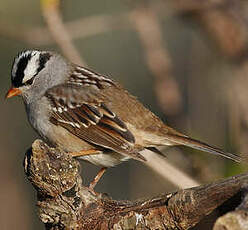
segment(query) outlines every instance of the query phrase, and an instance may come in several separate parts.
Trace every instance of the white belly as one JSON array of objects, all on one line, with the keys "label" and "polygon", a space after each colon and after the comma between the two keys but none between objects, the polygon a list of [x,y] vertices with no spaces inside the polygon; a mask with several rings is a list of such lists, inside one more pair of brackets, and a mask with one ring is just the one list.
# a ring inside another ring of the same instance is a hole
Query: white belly
[{"label": "white belly", "polygon": [[92,155],[80,157],[78,158],[87,161],[95,165],[101,166],[104,167],[112,167],[117,165],[126,160],[130,159],[130,157],[124,156],[120,154],[115,152],[110,152],[110,151],[106,153],[101,153],[96,155]]}]

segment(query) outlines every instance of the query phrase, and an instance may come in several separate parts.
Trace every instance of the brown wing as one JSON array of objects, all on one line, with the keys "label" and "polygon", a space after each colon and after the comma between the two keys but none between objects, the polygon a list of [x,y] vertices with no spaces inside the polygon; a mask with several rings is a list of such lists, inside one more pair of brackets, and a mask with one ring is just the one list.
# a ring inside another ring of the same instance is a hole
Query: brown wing
[{"label": "brown wing", "polygon": [[53,112],[52,111],[50,119],[53,124],[62,126],[76,136],[92,144],[112,150],[139,160],[146,160],[138,152],[135,146],[135,139],[132,133],[128,129],[125,123],[117,117],[118,116],[105,105],[99,90],[95,87],[78,85],[69,83],[61,85],[52,88],[47,91],[46,95],[50,101]]}]

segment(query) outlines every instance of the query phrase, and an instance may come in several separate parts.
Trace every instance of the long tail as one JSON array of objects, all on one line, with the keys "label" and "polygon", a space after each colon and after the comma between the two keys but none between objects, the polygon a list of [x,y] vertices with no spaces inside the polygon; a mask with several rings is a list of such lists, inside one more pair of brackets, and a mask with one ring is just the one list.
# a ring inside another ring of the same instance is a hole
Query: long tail
[{"label": "long tail", "polygon": [[199,150],[211,153],[217,155],[219,155],[232,160],[239,163],[242,161],[242,157],[238,155],[231,153],[226,152],[216,147],[211,146],[205,143],[191,138],[186,136],[183,136],[171,134],[169,135],[168,136],[168,140],[173,142],[179,145],[183,145]]}]

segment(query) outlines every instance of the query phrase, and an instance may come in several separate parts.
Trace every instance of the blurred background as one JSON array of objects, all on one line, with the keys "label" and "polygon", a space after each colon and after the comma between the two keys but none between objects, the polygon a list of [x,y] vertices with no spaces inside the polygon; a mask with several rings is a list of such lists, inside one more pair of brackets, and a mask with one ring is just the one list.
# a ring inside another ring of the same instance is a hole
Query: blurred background
[{"label": "blurred background", "polygon": [[[95,71],[112,77],[117,80],[143,103],[169,125],[186,134],[231,152],[248,153],[248,90],[248,63],[247,59],[248,37],[248,5],[247,1],[227,0],[214,1],[180,0],[105,0],[97,1],[87,0],[83,1],[53,0],[34,1],[30,0],[0,0],[0,87],[1,91],[0,136],[0,223],[1,229],[43,229],[43,225],[38,219],[35,205],[36,193],[24,175],[22,163],[25,153],[37,136],[28,123],[21,98],[14,98],[5,102],[3,98],[10,85],[10,73],[13,59],[18,52],[27,49],[55,50],[76,63],[86,65]],[[117,167],[109,169],[97,186],[96,191],[107,193],[115,199],[134,199],[148,197],[182,188],[184,179],[179,177],[174,184],[169,171],[156,174],[157,166],[148,167],[139,162],[129,161]],[[245,172],[246,168],[223,158],[181,147],[174,147],[163,150],[167,156],[166,161],[182,171],[199,184],[210,182],[232,175]],[[82,173],[85,185],[89,183],[100,168],[82,162]],[[199,224],[193,229],[210,229],[212,224],[210,219]]]}]

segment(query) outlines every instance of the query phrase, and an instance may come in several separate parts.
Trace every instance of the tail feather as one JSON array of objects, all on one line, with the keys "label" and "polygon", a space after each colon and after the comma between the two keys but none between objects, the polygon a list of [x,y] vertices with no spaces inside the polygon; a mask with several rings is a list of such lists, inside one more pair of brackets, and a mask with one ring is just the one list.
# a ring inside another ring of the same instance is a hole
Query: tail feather
[{"label": "tail feather", "polygon": [[190,138],[191,137],[176,135],[170,134],[167,139],[170,141],[172,141],[177,144],[182,145],[183,145],[199,150],[211,153],[212,154],[219,155],[232,160],[239,163],[242,161],[242,157],[238,155],[231,153],[226,152],[216,147],[211,146],[203,142]]}]

